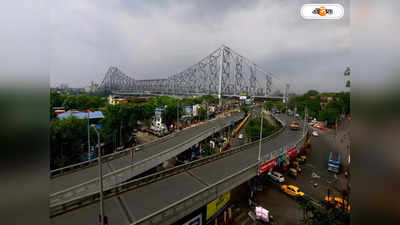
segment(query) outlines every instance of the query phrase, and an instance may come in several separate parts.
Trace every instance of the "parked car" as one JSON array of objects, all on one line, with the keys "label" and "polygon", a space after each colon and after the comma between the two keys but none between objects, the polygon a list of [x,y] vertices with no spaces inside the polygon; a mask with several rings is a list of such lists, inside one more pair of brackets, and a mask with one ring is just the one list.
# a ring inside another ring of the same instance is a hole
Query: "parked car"
[{"label": "parked car", "polygon": [[304,196],[304,193],[300,191],[298,187],[293,185],[282,185],[281,188],[282,191],[287,194],[294,197],[300,196],[300,197]]},{"label": "parked car", "polygon": [[277,182],[281,183],[285,181],[285,180],[284,176],[281,173],[274,171],[270,173],[268,173],[268,174],[271,179]]},{"label": "parked car", "polygon": [[238,136],[239,139],[243,139],[243,134],[241,132]]},{"label": "parked car", "polygon": [[319,133],[318,132],[314,130],[312,133],[313,136],[318,137],[319,135]]}]

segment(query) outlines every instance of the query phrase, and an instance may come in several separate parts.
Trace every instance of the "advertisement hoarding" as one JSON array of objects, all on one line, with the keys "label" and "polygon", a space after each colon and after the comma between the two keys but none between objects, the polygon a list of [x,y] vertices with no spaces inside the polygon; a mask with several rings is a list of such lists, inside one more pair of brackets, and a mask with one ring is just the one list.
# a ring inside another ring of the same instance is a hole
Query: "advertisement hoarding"
[{"label": "advertisement hoarding", "polygon": [[258,173],[259,175],[264,173],[269,170],[275,166],[275,160],[273,160],[275,159],[271,160],[259,166]]},{"label": "advertisement hoarding", "polygon": [[292,148],[288,150],[287,155],[288,158],[290,158],[294,156],[297,152],[296,150],[296,146],[292,147]]},{"label": "advertisement hoarding", "polygon": [[186,114],[191,115],[192,115],[193,111],[193,107],[191,106],[186,106],[184,107]]},{"label": "advertisement hoarding", "polygon": [[226,193],[220,196],[216,199],[208,204],[207,203],[206,212],[206,220],[208,220],[212,217],[229,202],[230,198],[230,192],[226,192]]}]

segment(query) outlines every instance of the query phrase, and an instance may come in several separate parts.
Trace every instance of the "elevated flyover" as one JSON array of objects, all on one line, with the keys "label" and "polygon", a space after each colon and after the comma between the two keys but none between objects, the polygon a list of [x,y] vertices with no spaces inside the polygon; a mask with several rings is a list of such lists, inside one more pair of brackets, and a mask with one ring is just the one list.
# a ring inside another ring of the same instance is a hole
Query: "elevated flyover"
[{"label": "elevated flyover", "polygon": [[[110,224],[153,224],[164,225],[171,224],[181,218],[200,207],[215,199],[220,195],[230,190],[257,175],[258,167],[261,162],[257,161],[258,151],[258,142],[253,142],[203,159],[136,180],[128,182],[105,191],[105,214],[108,218]],[[98,194],[80,200],[78,204],[73,204],[50,208],[52,224],[68,225],[83,224],[96,224],[98,220]],[[278,133],[263,140],[262,149],[263,160],[269,160],[280,156],[294,146],[301,147],[305,142],[305,132],[288,130],[285,125]],[[280,116],[281,123],[286,123],[291,119],[285,116]]]},{"label": "elevated flyover", "polygon": [[[103,166],[104,175],[103,176],[104,188],[108,188],[125,181],[150,169],[177,155],[210,136],[214,133],[230,125],[233,121],[237,121],[243,118],[243,113],[235,112],[223,118],[214,119],[167,136],[151,143],[142,145],[138,151],[134,153],[132,147],[130,150],[119,153],[119,157],[114,155],[106,160]],[[71,172],[65,172],[64,175],[58,175],[51,179],[51,186],[50,205],[60,204],[64,202],[79,198],[95,192],[99,190],[98,173],[98,169],[97,164],[93,164]]]}]

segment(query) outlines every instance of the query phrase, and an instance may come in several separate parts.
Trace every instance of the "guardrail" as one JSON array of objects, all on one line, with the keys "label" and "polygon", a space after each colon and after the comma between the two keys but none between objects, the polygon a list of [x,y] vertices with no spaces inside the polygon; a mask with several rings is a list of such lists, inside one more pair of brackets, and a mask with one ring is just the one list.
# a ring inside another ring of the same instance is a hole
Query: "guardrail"
[{"label": "guardrail", "polygon": [[[143,144],[132,147],[126,148],[126,149],[109,154],[102,157],[102,160],[104,163],[130,154],[132,150],[133,151],[139,151],[146,147],[152,146],[158,144],[160,144],[164,142],[170,138],[178,136],[182,134],[187,130],[184,129],[179,131],[162,137],[148,143]],[[74,164],[64,167],[56,169],[50,171],[50,179],[55,178],[59,176],[62,176],[67,174],[72,173],[77,170],[79,170],[93,166],[97,165],[99,160],[95,159],[91,159],[91,160]],[[202,123],[202,124],[206,124],[213,121],[214,121],[218,120],[214,118],[215,119],[212,119]]]},{"label": "guardrail", "polygon": [[[209,202],[247,180],[257,175],[258,173],[258,167],[261,162],[259,161],[245,168],[210,186],[206,187],[201,190],[170,205],[132,223],[131,225],[168,225],[173,223],[187,215],[197,209],[205,205]],[[304,141],[307,135],[303,134],[295,143],[296,145]]]},{"label": "guardrail", "polygon": [[173,223],[206,204],[215,199],[219,196],[223,194],[232,189],[239,184],[246,181],[249,177],[253,177],[257,174],[258,162],[257,162],[237,172],[214,184],[205,188],[170,205],[132,223],[131,225],[168,225]]},{"label": "guardrail", "polygon": [[[143,186],[166,178],[188,170],[205,164],[214,161],[224,158],[236,153],[247,150],[251,146],[258,145],[259,141],[255,141],[230,149],[230,150],[219,153],[179,166],[159,172],[140,178],[113,186],[105,187],[103,192],[104,198],[109,198],[113,196],[118,195],[124,192],[132,190]],[[99,201],[99,192],[97,191],[90,193],[85,194],[78,197],[71,198],[72,193],[68,195],[68,189],[62,192],[70,199],[56,203],[50,202],[50,218],[64,213]],[[271,135],[267,137],[263,138],[262,142],[265,142],[282,133],[285,127],[281,127],[278,131]],[[98,178],[90,182],[99,183]],[[51,196],[55,197],[56,193]]]},{"label": "guardrail", "polygon": [[[150,157],[126,167],[116,170],[107,174],[103,176],[103,180],[104,188],[111,187],[126,180],[150,169],[164,161],[169,159],[183,151],[189,148],[195,143],[199,142],[218,130],[230,124],[230,120],[217,127],[213,127],[208,129],[193,137],[188,140]],[[99,178],[97,177],[81,184],[79,184],[61,191],[54,193],[50,195],[50,206],[61,204],[68,202],[72,199],[78,199],[82,196],[92,193],[96,193],[99,189]]]}]

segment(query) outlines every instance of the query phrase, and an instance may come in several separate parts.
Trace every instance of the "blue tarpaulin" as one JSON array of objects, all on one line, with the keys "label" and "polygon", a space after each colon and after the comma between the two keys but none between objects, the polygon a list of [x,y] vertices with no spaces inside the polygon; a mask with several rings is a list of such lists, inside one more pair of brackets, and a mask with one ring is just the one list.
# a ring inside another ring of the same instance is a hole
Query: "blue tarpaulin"
[{"label": "blue tarpaulin", "polygon": [[60,114],[57,115],[57,118],[61,119],[65,119],[70,117],[73,116],[78,117],[76,118],[84,119],[88,117],[88,113],[89,115],[89,119],[99,119],[104,118],[104,116],[101,111],[96,111],[94,112],[88,112],[90,113],[82,112],[67,112]]}]

